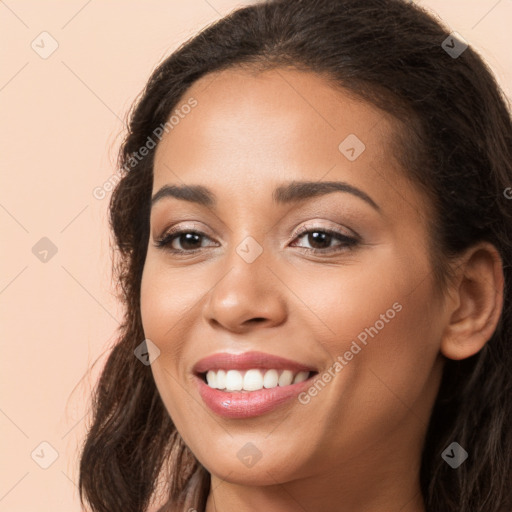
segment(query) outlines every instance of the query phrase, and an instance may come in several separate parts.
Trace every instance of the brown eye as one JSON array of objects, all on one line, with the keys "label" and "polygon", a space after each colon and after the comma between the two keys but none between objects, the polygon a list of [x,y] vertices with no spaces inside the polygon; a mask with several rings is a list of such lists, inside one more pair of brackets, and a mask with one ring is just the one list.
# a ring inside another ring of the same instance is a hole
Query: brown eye
[{"label": "brown eye", "polygon": [[[198,231],[188,229],[190,230],[185,230],[169,232],[156,241],[155,245],[160,248],[164,248],[169,251],[177,253],[194,252],[202,248],[201,240],[205,238],[208,238],[206,234]],[[175,242],[182,247],[175,247]]]},{"label": "brown eye", "polygon": [[[304,250],[315,253],[322,253],[339,252],[351,248],[357,244],[358,240],[352,237],[347,236],[337,231],[323,228],[303,228],[299,233],[295,240],[304,238],[311,247],[303,247]],[[332,242],[335,242],[338,241],[338,245],[331,246]]]}]

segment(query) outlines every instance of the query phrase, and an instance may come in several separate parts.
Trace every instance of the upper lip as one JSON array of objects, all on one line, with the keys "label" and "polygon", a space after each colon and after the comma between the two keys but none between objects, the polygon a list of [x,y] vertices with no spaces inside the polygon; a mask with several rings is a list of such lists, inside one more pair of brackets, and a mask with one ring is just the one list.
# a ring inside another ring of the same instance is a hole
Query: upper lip
[{"label": "upper lip", "polygon": [[231,369],[238,370],[245,370],[257,368],[276,369],[290,370],[295,372],[306,371],[316,371],[314,368],[289,359],[274,355],[255,351],[250,351],[238,354],[223,352],[210,355],[198,361],[193,367],[193,372],[197,374],[201,374],[211,370],[217,370],[222,369],[227,370]]}]

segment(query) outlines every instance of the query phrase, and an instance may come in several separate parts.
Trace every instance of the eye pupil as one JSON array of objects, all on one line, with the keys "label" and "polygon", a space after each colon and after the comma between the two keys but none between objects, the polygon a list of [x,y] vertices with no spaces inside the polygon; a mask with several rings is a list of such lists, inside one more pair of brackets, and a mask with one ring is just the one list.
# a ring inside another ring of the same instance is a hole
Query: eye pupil
[{"label": "eye pupil", "polygon": [[[192,249],[197,248],[194,246],[194,242],[197,243],[197,242],[200,238],[201,235],[199,235],[195,233],[183,233],[185,234],[181,234],[178,238],[180,242],[180,244],[185,250],[187,244],[192,244]],[[184,238],[185,242],[183,243],[182,244]]]},{"label": "eye pupil", "polygon": [[[309,234],[308,239],[308,241],[313,247],[315,243],[316,244],[320,243],[320,245],[327,243],[327,246],[329,246],[331,241],[332,236],[329,234],[324,232],[320,232],[314,231]],[[319,247],[322,248],[324,247]]]}]

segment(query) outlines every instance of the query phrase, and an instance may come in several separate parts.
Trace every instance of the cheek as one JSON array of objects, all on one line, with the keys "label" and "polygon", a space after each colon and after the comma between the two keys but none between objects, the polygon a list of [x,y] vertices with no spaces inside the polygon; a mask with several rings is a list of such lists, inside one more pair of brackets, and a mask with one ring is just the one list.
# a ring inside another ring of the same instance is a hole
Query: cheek
[{"label": "cheek", "polygon": [[192,276],[188,275],[184,268],[170,268],[154,256],[148,256],[142,276],[140,297],[141,305],[141,316],[145,334],[150,340],[153,336],[156,343],[164,344],[160,349],[165,352],[165,343],[176,338],[176,330],[184,329],[180,324],[186,325],[188,317],[192,316],[195,311],[194,306],[198,306],[200,300],[208,290],[207,283],[197,272]]},{"label": "cheek", "polygon": [[333,394],[347,398],[346,406],[356,412],[356,404],[371,403],[375,414],[383,414],[385,408],[402,407],[402,403],[412,404],[436,381],[431,379],[432,369],[438,356],[442,330],[435,313],[433,286],[427,261],[416,256],[408,265],[404,259],[384,254],[370,265],[362,265],[347,271],[342,279],[324,278],[322,286],[309,287],[307,293],[309,304],[317,304],[316,310],[328,329],[328,334],[318,338],[333,361],[341,361],[343,367],[342,378],[334,378]]},{"label": "cheek", "polygon": [[167,407],[176,401],[171,396],[176,397],[179,392],[178,382],[182,382],[185,372],[185,366],[177,363],[183,360],[184,341],[191,328],[192,318],[194,311],[193,305],[197,303],[201,294],[199,288],[192,283],[187,286],[177,269],[173,271],[165,267],[155,258],[148,257],[144,269],[141,282],[140,302],[142,323],[145,337],[151,340],[158,348],[160,352],[158,356],[150,366],[157,386]]},{"label": "cheek", "polygon": [[149,339],[158,347],[160,354],[150,366],[157,388],[170,415],[177,426],[182,424],[182,414],[186,414],[191,396],[183,389],[191,377],[188,372],[189,368],[182,361],[191,361],[185,357],[187,346],[186,340],[190,339],[190,334],[193,330],[202,304],[201,300],[212,286],[211,278],[196,270],[192,273],[183,268],[172,268],[155,255],[148,255],[142,275],[140,297],[141,317],[145,337]]}]

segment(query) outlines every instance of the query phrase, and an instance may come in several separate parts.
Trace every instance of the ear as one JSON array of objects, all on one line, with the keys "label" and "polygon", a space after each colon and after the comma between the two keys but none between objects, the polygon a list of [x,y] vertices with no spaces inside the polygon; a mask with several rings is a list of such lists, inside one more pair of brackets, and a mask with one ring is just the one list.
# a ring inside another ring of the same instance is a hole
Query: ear
[{"label": "ear", "polygon": [[495,246],[487,242],[481,242],[467,250],[461,259],[457,269],[458,278],[452,296],[454,300],[449,302],[452,311],[449,322],[443,333],[441,344],[441,353],[448,358],[456,360],[465,359],[479,352],[492,336],[496,328],[503,308],[504,280],[502,260]]}]

